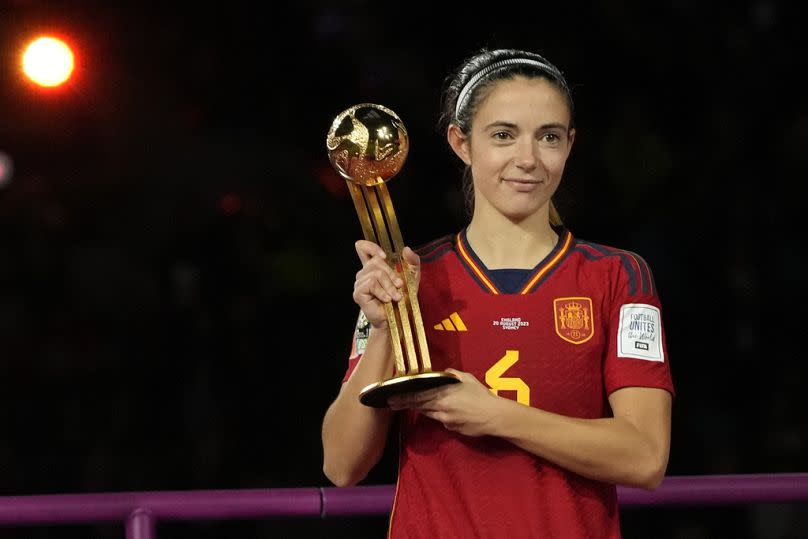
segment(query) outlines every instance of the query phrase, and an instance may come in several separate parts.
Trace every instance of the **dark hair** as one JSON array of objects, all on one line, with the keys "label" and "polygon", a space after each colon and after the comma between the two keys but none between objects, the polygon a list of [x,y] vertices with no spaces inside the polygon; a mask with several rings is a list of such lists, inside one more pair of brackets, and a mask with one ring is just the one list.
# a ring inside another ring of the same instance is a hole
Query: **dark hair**
[{"label": "dark hair", "polygon": [[[442,108],[438,125],[444,135],[450,124],[457,125],[466,136],[470,134],[472,120],[480,104],[488,94],[488,90],[495,82],[505,79],[511,79],[519,75],[531,78],[545,78],[557,87],[564,96],[570,110],[570,124],[567,128],[572,129],[574,124],[574,105],[570,89],[562,72],[544,57],[536,53],[517,49],[501,49],[489,50],[484,48],[468,58],[451,74],[445,79],[442,97]],[[463,176],[463,190],[469,215],[473,214],[473,183],[470,170],[467,166]],[[561,225],[561,218],[551,200],[550,207],[550,220],[552,225]]]}]

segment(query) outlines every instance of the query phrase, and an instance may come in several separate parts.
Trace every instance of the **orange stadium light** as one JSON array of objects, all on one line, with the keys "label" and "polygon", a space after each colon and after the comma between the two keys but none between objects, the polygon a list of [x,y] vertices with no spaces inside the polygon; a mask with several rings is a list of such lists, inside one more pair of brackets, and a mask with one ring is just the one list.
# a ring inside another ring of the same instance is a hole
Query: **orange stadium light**
[{"label": "orange stadium light", "polygon": [[50,88],[62,85],[69,79],[75,66],[74,55],[69,45],[59,38],[48,36],[42,36],[29,43],[22,54],[22,69],[26,76],[37,85]]}]

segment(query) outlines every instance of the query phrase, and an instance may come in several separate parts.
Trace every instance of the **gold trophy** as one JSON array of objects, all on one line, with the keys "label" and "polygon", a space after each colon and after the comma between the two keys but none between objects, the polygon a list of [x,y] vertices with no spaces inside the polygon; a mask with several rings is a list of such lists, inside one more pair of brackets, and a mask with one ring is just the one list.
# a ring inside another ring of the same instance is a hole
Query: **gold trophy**
[{"label": "gold trophy", "polygon": [[401,254],[404,246],[393,206],[385,182],[399,172],[405,162],[409,148],[409,138],[403,123],[395,112],[379,104],[363,103],[350,107],[335,117],[327,136],[327,148],[330,161],[339,174],[346,180],[366,239],[375,242],[385,250],[387,263],[399,274],[405,284],[401,300],[384,304],[391,336],[396,372],[391,378],[374,383],[362,389],[359,400],[365,405],[378,408],[387,407],[387,398],[394,394],[425,389],[459,381],[456,376],[448,372],[432,371],[429,353],[413,278]]}]

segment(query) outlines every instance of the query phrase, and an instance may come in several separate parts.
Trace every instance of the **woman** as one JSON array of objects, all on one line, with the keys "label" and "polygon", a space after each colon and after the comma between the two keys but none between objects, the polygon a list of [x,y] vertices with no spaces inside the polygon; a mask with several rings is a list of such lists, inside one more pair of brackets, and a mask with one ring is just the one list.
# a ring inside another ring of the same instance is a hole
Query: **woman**
[{"label": "woman", "polygon": [[[399,477],[389,531],[391,537],[621,537],[616,484],[653,489],[663,480],[669,456],[673,387],[667,356],[659,300],[649,266],[634,253],[577,239],[563,226],[551,200],[558,187],[575,138],[572,95],[561,72],[542,56],[522,50],[483,50],[470,58],[447,81],[442,119],[451,149],[466,164],[465,187],[470,197],[471,220],[464,230],[403,254],[414,272],[434,370],[446,370],[459,376],[462,382],[389,398],[389,409],[362,406],[357,396],[363,387],[390,376],[394,365],[383,303],[401,298],[402,281],[386,262],[382,248],[363,239],[355,244],[363,268],[357,273],[353,296],[361,311],[352,357],[340,391],[326,413],[323,425],[324,472],[335,485],[352,485],[362,480],[382,455],[394,414],[400,413]],[[461,324],[440,325],[447,318]]]}]

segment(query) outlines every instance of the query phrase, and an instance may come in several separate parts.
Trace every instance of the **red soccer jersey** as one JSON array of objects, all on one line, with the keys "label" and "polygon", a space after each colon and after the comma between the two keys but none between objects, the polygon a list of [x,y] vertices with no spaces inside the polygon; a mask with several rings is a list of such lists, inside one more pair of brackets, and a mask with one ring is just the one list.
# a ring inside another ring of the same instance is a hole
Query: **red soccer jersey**
[{"label": "red soccer jersey", "polygon": [[[518,293],[502,294],[466,241],[464,233],[445,237],[420,249],[422,277],[418,296],[434,371],[452,367],[473,374],[497,395],[551,412],[578,418],[599,418],[611,416],[607,395],[621,387],[634,386],[661,388],[674,393],[667,355],[659,301],[651,273],[645,262],[636,254],[574,239],[568,230],[561,230],[557,246],[531,273]],[[400,538],[616,538],[620,537],[619,511],[615,486],[579,476],[496,437],[467,437],[444,428],[440,423],[410,411],[401,418],[399,472],[389,537]],[[349,373],[362,347],[355,348]]]}]

